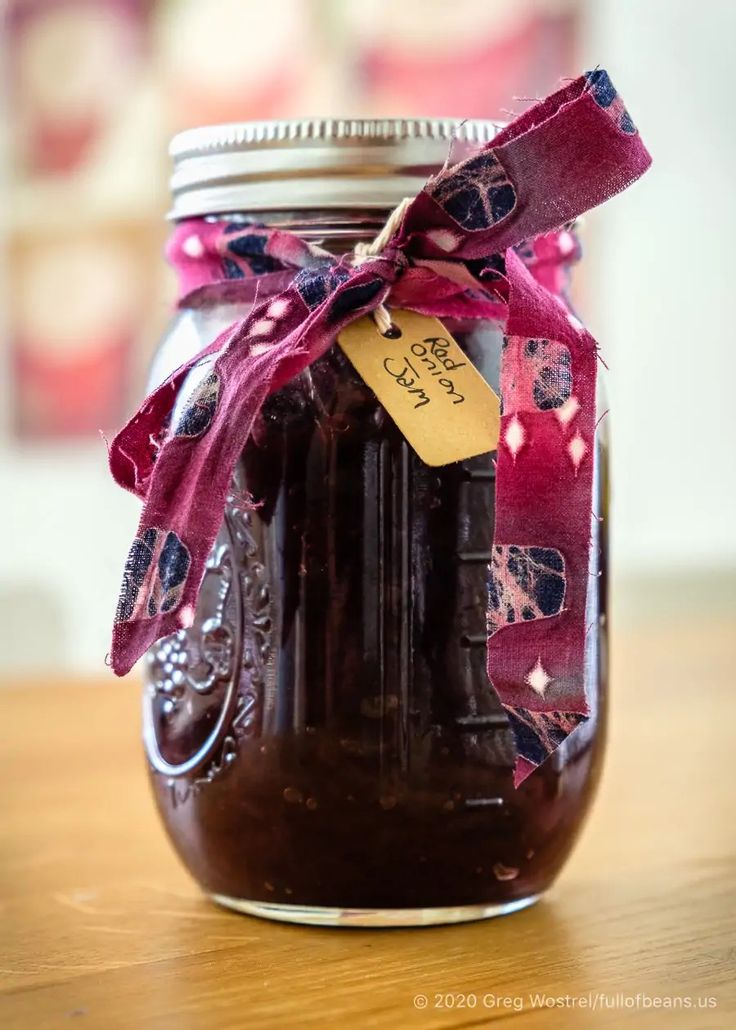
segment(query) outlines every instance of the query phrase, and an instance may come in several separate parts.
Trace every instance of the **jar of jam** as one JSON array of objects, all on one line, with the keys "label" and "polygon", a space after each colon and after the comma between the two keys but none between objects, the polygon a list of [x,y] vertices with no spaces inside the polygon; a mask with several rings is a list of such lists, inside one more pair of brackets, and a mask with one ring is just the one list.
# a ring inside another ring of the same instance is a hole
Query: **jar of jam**
[{"label": "jar of jam", "polygon": [[[154,796],[169,837],[185,866],[213,899],[240,912],[302,923],[387,926],[455,922],[511,912],[535,902],[554,881],[575,842],[596,786],[602,758],[605,704],[605,587],[604,454],[598,450],[591,575],[586,688],[591,715],[518,789],[513,786],[514,736],[486,672],[486,608],[495,496],[493,452],[439,468],[425,466],[337,346],[267,400],[238,465],[217,543],[209,559],[192,627],[159,641],[147,655],[143,730]],[[195,216],[283,228],[338,255],[374,238],[401,197],[414,195],[445,160],[451,135],[456,149],[492,139],[496,126],[481,121],[327,121],[256,123],[191,130],[174,139],[173,220]],[[249,311],[235,279],[230,289],[198,289],[179,310],[153,364],[154,386]],[[490,385],[498,390],[503,327],[494,321],[445,321],[448,329]],[[180,403],[207,372],[206,359],[190,373]]]}]

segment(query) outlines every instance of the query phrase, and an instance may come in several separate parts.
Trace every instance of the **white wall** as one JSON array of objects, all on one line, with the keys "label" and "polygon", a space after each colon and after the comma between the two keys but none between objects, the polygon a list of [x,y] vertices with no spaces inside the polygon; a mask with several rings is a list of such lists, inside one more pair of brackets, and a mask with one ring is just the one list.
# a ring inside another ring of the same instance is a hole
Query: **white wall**
[{"label": "white wall", "polygon": [[2,640],[1,672],[57,668],[60,672],[80,670],[104,674],[112,622],[124,559],[137,524],[138,502],[115,485],[107,471],[105,446],[101,438],[82,445],[53,445],[3,449],[0,482],[2,501],[2,557],[0,561],[0,619]]},{"label": "white wall", "polygon": [[643,181],[587,218],[592,243],[587,252],[585,319],[603,346],[611,371],[615,490],[615,560],[620,572],[666,571],[683,565],[706,571],[721,565],[736,571],[736,433],[732,399],[736,385],[736,319],[733,314],[736,229],[734,79],[736,3],[720,0],[591,0],[585,51],[587,65],[605,65],[626,100],[655,161]]}]

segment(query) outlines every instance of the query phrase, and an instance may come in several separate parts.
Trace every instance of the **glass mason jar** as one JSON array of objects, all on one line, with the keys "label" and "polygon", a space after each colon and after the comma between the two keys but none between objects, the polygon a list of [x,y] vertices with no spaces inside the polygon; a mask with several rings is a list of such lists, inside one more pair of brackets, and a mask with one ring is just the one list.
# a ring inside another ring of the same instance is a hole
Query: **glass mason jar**
[{"label": "glass mason jar", "polygon": [[[535,902],[556,877],[574,844],[596,785],[602,758],[605,703],[605,523],[594,517],[588,623],[598,625],[590,638],[585,681],[592,715],[517,789],[511,779],[516,750],[507,717],[487,679],[485,614],[494,513],[494,465],[491,453],[439,468],[424,465],[338,348],[334,348],[268,401],[240,460],[218,540],[208,563],[193,626],[155,644],[147,657],[143,732],[154,795],[171,841],[187,868],[214,900],[240,911],[283,920],[338,925],[414,925],[461,921],[513,911]],[[415,194],[445,159],[450,131],[472,144],[493,136],[491,122],[327,122],[255,124],[188,131],[174,141],[174,217],[248,218],[287,229],[340,254],[375,236],[400,198]],[[206,288],[179,311],[153,365],[153,386],[249,310],[244,300]],[[496,323],[444,321],[471,360],[497,392],[503,328]],[[597,453],[597,512],[604,515],[604,454]]]}]

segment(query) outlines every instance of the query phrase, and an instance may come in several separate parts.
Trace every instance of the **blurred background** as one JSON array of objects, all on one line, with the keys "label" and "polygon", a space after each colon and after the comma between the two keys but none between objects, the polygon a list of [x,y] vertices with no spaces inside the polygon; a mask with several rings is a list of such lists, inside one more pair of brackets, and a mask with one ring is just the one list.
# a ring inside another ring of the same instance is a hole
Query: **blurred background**
[{"label": "blurred background", "polygon": [[106,676],[104,662],[124,557],[137,521],[138,504],[111,483],[101,434],[116,430],[139,401],[147,364],[169,314],[174,283],[161,257],[167,205],[167,141],[174,131],[206,122],[315,115],[433,115],[507,118],[566,77],[599,64],[609,69],[654,157],[654,168],[639,184],[584,220],[585,265],[578,269],[578,305],[609,363],[614,465],[613,547],[616,612],[624,620],[642,613],[736,612],[735,433],[730,401],[736,370],[731,312],[731,245],[736,229],[732,76],[736,5],[729,0],[701,0],[696,19],[685,0],[225,0],[12,0],[5,5],[0,168],[2,191],[0,430],[0,636],[0,674],[6,679],[48,674]]}]

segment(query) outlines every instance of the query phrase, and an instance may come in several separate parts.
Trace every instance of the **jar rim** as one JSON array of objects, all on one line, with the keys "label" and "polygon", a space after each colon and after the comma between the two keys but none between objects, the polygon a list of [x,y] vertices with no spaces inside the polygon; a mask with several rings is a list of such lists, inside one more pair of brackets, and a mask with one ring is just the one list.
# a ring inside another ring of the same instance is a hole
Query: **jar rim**
[{"label": "jar rim", "polygon": [[296,120],[250,121],[186,129],[173,137],[169,150],[174,165],[170,181],[173,204],[168,218],[175,219],[234,211],[342,209],[390,209],[406,196],[415,196],[429,177],[445,164],[451,143],[455,160],[491,141],[503,124],[492,120],[449,118],[405,118],[371,119],[309,118]]}]

